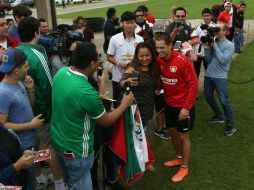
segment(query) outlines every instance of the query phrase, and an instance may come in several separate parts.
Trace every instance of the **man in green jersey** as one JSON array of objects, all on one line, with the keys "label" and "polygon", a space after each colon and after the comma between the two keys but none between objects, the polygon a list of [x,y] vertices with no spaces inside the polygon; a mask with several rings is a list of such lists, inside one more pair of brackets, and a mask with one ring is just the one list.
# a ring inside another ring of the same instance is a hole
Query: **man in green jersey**
[{"label": "man in green jersey", "polygon": [[61,162],[68,185],[73,190],[92,190],[92,185],[90,173],[90,170],[93,164],[94,154],[93,156],[94,136],[94,130],[96,122],[103,127],[111,126],[123,113],[125,109],[133,103],[133,94],[131,93],[123,98],[119,107],[109,113],[106,112],[98,93],[88,81],[88,77],[94,73],[99,65],[99,60],[95,45],[89,42],[83,42],[85,43],[78,44],[73,56],[73,67],[65,68],[59,70],[54,79],[52,93],[52,109],[51,134],[52,142],[55,150],[58,154]]},{"label": "man in green jersey", "polygon": [[[50,137],[51,105],[52,80],[51,71],[51,67],[50,65],[44,49],[38,45],[38,42],[40,35],[39,29],[40,25],[39,21],[33,17],[27,17],[22,19],[19,23],[18,31],[20,36],[21,41],[18,47],[16,47],[20,49],[26,54],[28,63],[30,68],[28,72],[34,81],[34,87],[36,99],[35,105],[33,109],[35,115],[41,114],[45,121],[44,125],[37,130],[40,141],[41,148],[51,148]],[[51,167],[55,182],[55,190],[64,190],[64,185],[57,158],[54,153],[53,149],[51,149],[51,154],[50,167]],[[47,185],[47,180],[45,176],[41,173],[40,168],[37,168],[36,173],[37,184],[37,188],[44,189]]]}]

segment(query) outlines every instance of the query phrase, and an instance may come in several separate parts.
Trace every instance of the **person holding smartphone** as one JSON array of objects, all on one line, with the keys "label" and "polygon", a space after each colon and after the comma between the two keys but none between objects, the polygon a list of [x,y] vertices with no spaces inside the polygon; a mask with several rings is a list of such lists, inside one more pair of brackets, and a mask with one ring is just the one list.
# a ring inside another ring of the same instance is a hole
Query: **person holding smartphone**
[{"label": "person holding smartphone", "polygon": [[170,23],[165,30],[166,33],[169,34],[173,42],[173,45],[175,45],[176,41],[181,41],[182,43],[186,41],[187,42],[189,42],[190,38],[191,31],[191,27],[190,26],[186,24],[186,20],[187,12],[185,8],[181,7],[176,7],[178,8],[174,9],[173,18],[174,22]]},{"label": "person holding smartphone", "polygon": [[155,91],[160,89],[160,81],[159,68],[157,67],[156,60],[155,52],[150,44],[146,42],[142,42],[137,45],[132,63],[130,65],[125,72],[122,78],[120,83],[122,87],[126,85],[129,85],[133,93],[139,109],[144,129],[146,129],[148,122],[152,119],[154,111],[155,97]]}]

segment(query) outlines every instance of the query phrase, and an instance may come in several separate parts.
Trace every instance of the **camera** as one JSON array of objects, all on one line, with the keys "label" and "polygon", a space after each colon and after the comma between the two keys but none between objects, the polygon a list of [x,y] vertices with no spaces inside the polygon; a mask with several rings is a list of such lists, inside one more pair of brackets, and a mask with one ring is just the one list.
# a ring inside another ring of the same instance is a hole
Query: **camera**
[{"label": "camera", "polygon": [[213,43],[214,41],[214,37],[217,36],[215,35],[219,33],[221,29],[218,27],[209,27],[208,25],[204,24],[199,27],[203,30],[206,30],[206,35],[201,37],[200,40],[203,43],[208,43],[209,45]]},{"label": "camera", "polygon": [[97,71],[97,76],[100,76],[101,77],[103,73],[103,65],[102,67],[103,62],[102,58],[102,54],[99,54],[99,65]]}]

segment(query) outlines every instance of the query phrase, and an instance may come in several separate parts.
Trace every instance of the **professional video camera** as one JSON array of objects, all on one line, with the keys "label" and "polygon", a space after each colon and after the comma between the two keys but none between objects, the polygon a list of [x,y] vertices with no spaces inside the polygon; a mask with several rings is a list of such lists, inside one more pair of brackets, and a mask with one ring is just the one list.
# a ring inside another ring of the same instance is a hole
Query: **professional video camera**
[{"label": "professional video camera", "polygon": [[44,47],[47,54],[54,55],[60,55],[58,56],[66,55],[67,57],[68,53],[68,50],[72,43],[76,41],[83,41],[83,34],[82,34],[79,32],[73,32],[69,29],[71,29],[70,25],[62,24],[58,26],[56,31],[53,31],[47,34],[41,35],[39,41],[39,45],[43,46]]},{"label": "professional video camera", "polygon": [[218,27],[209,27],[208,25],[204,24],[199,27],[203,30],[206,30],[206,35],[201,37],[200,40],[203,43],[208,43],[209,45],[213,43],[214,42],[214,38],[216,35],[217,34],[220,32],[220,28]]}]

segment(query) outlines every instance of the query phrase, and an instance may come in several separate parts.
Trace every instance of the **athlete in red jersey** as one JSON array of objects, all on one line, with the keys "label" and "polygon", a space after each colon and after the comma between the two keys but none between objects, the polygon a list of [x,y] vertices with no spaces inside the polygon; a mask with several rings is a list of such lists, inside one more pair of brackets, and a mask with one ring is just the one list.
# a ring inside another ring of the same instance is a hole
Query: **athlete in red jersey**
[{"label": "athlete in red jersey", "polygon": [[156,48],[159,55],[157,58],[157,62],[159,65],[161,73],[162,84],[164,91],[164,98],[167,105],[165,109],[165,114],[167,127],[169,128],[169,132],[172,138],[172,142],[176,152],[176,159],[168,161],[163,164],[168,167],[176,166],[181,164],[180,170],[170,179],[174,182],[181,182],[188,173],[188,165],[191,149],[191,145],[189,137],[189,131],[193,128],[195,112],[194,114],[194,106],[198,92],[198,82],[192,62],[188,58],[182,54],[173,50],[172,46],[172,42],[168,34],[161,34],[156,40]]}]

